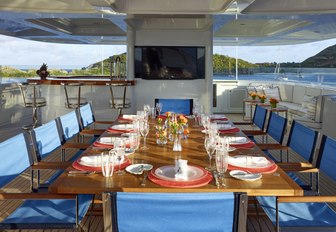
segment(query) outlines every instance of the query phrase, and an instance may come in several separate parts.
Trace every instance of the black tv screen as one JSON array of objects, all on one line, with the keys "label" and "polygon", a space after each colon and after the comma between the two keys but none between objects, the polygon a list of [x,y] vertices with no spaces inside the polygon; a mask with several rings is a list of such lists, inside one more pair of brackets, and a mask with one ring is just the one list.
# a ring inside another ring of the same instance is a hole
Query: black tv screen
[{"label": "black tv screen", "polygon": [[170,46],[137,46],[135,49],[135,78],[150,79],[205,79],[205,47],[192,47]]}]

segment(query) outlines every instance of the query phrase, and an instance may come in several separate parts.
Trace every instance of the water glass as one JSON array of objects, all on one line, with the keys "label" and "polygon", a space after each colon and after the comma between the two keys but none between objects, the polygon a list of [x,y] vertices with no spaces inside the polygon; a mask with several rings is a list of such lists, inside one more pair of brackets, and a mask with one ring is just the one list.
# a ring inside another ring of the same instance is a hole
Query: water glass
[{"label": "water glass", "polygon": [[105,151],[101,153],[101,163],[102,173],[104,177],[111,177],[113,175],[114,167],[114,151],[112,150],[108,151]]},{"label": "water glass", "polygon": [[156,117],[156,111],[155,107],[151,107],[150,110],[150,117],[153,119],[157,118]]},{"label": "water glass", "polygon": [[206,137],[204,143],[205,148],[209,158],[209,166],[205,168],[210,171],[212,171],[213,170],[212,165],[212,158],[216,148],[216,139],[215,137],[207,136]]},{"label": "water glass", "polygon": [[147,121],[145,120],[141,120],[140,123],[140,133],[144,138],[144,143],[142,148],[140,149],[145,150],[149,149],[146,145],[146,138],[149,132],[149,125]]},{"label": "water glass", "polygon": [[148,117],[150,115],[151,111],[151,106],[148,104],[144,104],[143,108],[145,113],[147,116]]},{"label": "water glass", "polygon": [[118,169],[117,174],[119,175],[123,175],[126,173],[122,170],[121,169],[121,163],[124,158],[125,154],[126,143],[125,142],[126,139],[124,138],[116,138],[114,142],[114,150],[113,148],[115,160],[119,161],[118,162]]},{"label": "water glass", "polygon": [[155,106],[159,116],[161,115],[162,107],[163,109],[163,104],[159,102],[157,102]]},{"label": "water glass", "polygon": [[229,158],[227,149],[221,147],[217,149],[216,148],[216,153],[215,157],[216,163],[216,168],[218,173],[220,177],[224,178],[224,173],[226,172],[228,168],[228,164]]}]

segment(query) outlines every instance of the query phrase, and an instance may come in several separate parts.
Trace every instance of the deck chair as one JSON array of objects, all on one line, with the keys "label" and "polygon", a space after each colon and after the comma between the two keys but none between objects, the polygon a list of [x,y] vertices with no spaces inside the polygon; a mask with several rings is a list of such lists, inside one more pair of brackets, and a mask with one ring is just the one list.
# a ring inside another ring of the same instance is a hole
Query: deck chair
[{"label": "deck chair", "polygon": [[92,195],[70,195],[66,194],[28,193],[16,192],[6,193],[5,188],[10,182],[19,177],[23,172],[27,171],[32,164],[32,160],[29,154],[29,149],[27,146],[26,139],[23,134],[20,134],[0,143],[1,164],[0,165],[0,188],[2,188],[0,195],[0,200],[4,201],[11,200],[23,200],[23,203],[0,222],[0,229],[1,231],[9,229],[49,229],[80,228],[80,224],[89,208],[92,199]]},{"label": "deck chair", "polygon": [[247,206],[248,202],[247,195],[242,193],[182,193],[136,193],[118,192],[116,193],[103,193],[103,200],[104,222],[104,231],[143,232],[152,231],[169,232],[173,231],[177,232],[192,231],[246,231],[246,226]]},{"label": "deck chair", "polygon": [[[308,173],[309,177],[309,184],[301,180],[297,174],[290,171],[295,170],[299,167],[308,167],[312,168],[314,159],[315,149],[317,139],[318,135],[318,132],[311,129],[299,123],[294,120],[292,123],[288,139],[286,146],[278,145],[277,148],[271,145],[268,149],[276,150],[286,150],[287,154],[287,162],[277,163],[280,167],[286,171],[289,176],[303,188],[310,191],[313,190],[313,178],[317,179],[317,175],[312,172]],[[291,150],[298,154],[305,161],[299,162],[291,162],[289,159],[289,151]],[[262,149],[266,149],[267,145],[259,147]]]},{"label": "deck chair", "polygon": [[[303,231],[307,232],[318,231],[336,231],[336,212],[328,204],[328,202],[336,202],[336,195],[331,196],[315,196],[293,197],[257,197],[259,203],[278,231]],[[327,136],[323,135],[316,165],[318,169],[329,177],[332,181],[336,181],[336,174],[335,170],[336,162],[336,141]]]},{"label": "deck chair", "polygon": [[[99,136],[106,130],[104,129],[94,129],[95,125],[110,125],[115,122],[113,121],[96,121],[90,102],[89,104],[84,105],[79,108],[77,112],[79,116],[80,120],[81,131],[80,134],[84,136],[84,135],[95,136]],[[93,125],[93,128],[90,128],[91,125]]]},{"label": "deck chair", "polygon": [[[48,161],[44,161],[47,157],[58,149],[60,149],[62,144],[59,129],[55,120],[53,120],[41,126],[30,131],[30,136],[33,148],[33,156],[34,164],[32,167],[31,175],[33,180],[35,177],[35,170],[37,177],[37,184],[36,189],[33,185],[31,190],[36,191],[45,188],[59,176],[62,172],[62,170],[66,169],[70,164],[67,162],[62,162],[58,161],[54,162]],[[46,165],[50,167],[53,163],[56,168],[55,173],[48,178],[44,183],[40,183],[40,171],[41,173],[40,167]],[[78,151],[78,153],[73,156],[72,160],[79,156],[82,151]]]},{"label": "deck chair", "polygon": [[[287,119],[281,116],[274,112],[271,112],[268,124],[267,123],[266,131],[259,131],[259,133],[254,133],[254,136],[260,135],[264,136],[267,135],[266,138],[266,143],[257,143],[258,147],[267,155],[272,159],[277,162],[282,162],[283,160],[283,151],[281,148],[285,149],[283,145],[284,136],[286,131],[287,121]],[[280,149],[280,160],[279,160],[272,155],[269,151],[270,150],[274,149]],[[273,139],[272,143],[268,143],[268,137],[270,137]]]},{"label": "deck chair", "polygon": [[167,112],[172,112],[180,114],[189,115],[193,114],[192,113],[193,103],[193,99],[172,99],[156,98],[154,104],[155,106],[157,102],[158,103],[162,103],[162,105],[161,114],[165,114]]},{"label": "deck chair", "polygon": [[[250,138],[254,140],[253,136],[256,135],[261,135],[261,133],[264,133],[265,126],[267,115],[267,109],[258,105],[256,105],[253,117],[252,122],[234,122],[235,125],[252,125],[253,129],[251,130],[242,130],[243,133]],[[254,128],[257,127],[258,129]]]},{"label": "deck chair", "polygon": [[80,140],[80,127],[78,115],[76,111],[72,111],[68,113],[57,118],[56,119],[57,125],[59,130],[61,134],[62,152],[62,161],[65,161],[66,151],[68,149],[75,149],[84,150],[88,148],[93,141],[93,139],[87,143],[82,143]]}]

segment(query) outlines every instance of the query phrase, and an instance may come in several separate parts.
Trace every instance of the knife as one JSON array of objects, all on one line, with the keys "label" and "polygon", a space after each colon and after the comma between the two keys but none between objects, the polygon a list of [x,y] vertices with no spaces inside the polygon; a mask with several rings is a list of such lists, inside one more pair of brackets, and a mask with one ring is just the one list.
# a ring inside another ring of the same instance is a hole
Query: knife
[{"label": "knife", "polygon": [[213,176],[215,180],[216,186],[219,187],[220,185],[218,175],[219,174],[215,171],[213,171]]}]

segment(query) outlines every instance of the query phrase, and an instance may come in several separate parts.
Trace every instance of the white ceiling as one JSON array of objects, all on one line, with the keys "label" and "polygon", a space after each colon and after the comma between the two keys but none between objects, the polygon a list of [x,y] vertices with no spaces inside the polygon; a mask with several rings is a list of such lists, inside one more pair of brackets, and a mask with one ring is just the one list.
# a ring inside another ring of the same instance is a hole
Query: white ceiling
[{"label": "white ceiling", "polygon": [[213,30],[213,40],[215,45],[278,45],[304,43],[328,39],[336,38],[336,0],[208,0],[52,0],[0,0],[0,34],[33,40],[58,43],[99,44],[125,44],[127,27],[138,30]]}]

